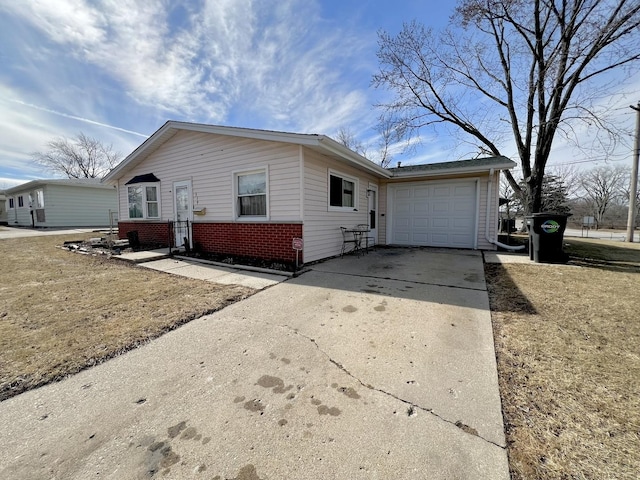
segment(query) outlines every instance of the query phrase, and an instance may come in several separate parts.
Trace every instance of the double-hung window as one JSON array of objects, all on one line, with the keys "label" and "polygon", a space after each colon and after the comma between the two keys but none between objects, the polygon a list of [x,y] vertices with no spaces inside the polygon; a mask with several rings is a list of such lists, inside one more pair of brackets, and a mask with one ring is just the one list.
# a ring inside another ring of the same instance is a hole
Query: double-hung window
[{"label": "double-hung window", "polygon": [[158,185],[140,184],[135,184],[127,186],[129,214],[130,219],[160,218],[159,204]]},{"label": "double-hung window", "polygon": [[329,171],[329,210],[334,211],[352,211],[357,209],[358,182],[357,178],[352,177],[332,171]]},{"label": "double-hung window", "polygon": [[267,217],[267,172],[264,168],[263,170],[239,173],[235,174],[237,198],[237,217]]},{"label": "double-hung window", "polygon": [[18,207],[20,208],[24,207],[24,198],[21,194],[19,197],[18,195]]},{"label": "double-hung window", "polygon": [[11,197],[8,199],[9,203],[9,209],[14,209],[15,207],[14,199],[15,198]]}]

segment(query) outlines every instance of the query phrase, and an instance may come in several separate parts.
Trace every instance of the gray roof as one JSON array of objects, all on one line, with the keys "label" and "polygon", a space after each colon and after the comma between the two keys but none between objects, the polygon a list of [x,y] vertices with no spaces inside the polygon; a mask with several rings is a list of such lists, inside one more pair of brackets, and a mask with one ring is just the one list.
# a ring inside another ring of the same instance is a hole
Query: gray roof
[{"label": "gray roof", "polygon": [[437,163],[416,165],[401,166],[387,169],[392,173],[393,178],[425,175],[455,173],[470,173],[494,169],[498,170],[514,168],[516,163],[505,157],[499,157],[490,157]]},{"label": "gray roof", "polygon": [[66,178],[64,179],[41,179],[33,180],[28,182],[5,190],[5,194],[11,194],[47,185],[60,185],[76,187],[101,188],[110,188],[102,183],[99,178],[92,178],[72,179]]}]

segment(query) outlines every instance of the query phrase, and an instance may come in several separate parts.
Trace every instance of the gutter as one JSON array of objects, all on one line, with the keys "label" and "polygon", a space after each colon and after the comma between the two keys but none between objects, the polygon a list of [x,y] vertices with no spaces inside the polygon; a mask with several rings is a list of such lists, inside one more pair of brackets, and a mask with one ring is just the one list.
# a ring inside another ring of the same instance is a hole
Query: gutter
[{"label": "gutter", "polygon": [[489,177],[487,191],[487,207],[485,229],[485,239],[490,243],[510,251],[520,251],[525,249],[525,245],[517,246],[512,246],[504,244],[500,242],[495,239],[490,238],[489,233],[489,229],[491,213],[491,206],[492,204],[491,199],[493,178],[494,172],[494,168],[490,168]]}]

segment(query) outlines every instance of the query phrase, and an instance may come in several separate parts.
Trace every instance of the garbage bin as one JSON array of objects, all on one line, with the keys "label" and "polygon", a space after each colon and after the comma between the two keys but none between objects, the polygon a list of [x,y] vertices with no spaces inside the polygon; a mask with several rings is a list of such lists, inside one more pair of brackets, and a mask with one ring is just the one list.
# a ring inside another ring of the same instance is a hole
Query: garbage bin
[{"label": "garbage bin", "polygon": [[131,231],[127,232],[127,236],[129,244],[129,247],[133,249],[134,251],[139,249],[140,246],[139,233],[136,229]]},{"label": "garbage bin", "polygon": [[568,215],[548,213],[535,213],[530,218],[530,225],[529,229],[530,241],[530,259],[537,263],[567,263],[568,257],[563,251],[563,237],[566,226]]}]

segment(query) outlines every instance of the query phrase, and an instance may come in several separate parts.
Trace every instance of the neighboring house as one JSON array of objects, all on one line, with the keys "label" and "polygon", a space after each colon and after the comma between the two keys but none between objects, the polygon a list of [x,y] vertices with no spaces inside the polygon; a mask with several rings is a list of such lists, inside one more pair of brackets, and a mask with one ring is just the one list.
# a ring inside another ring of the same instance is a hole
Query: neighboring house
[{"label": "neighboring house", "polygon": [[[141,243],[182,245],[185,237],[189,244],[207,252],[258,257],[272,260],[295,261],[292,239],[303,238],[303,258],[306,263],[340,254],[342,244],[341,226],[368,224],[377,244],[493,249],[498,217],[498,184],[500,171],[515,167],[515,162],[503,157],[384,169],[326,136],[309,134],[299,134],[168,121],[104,178],[103,182],[117,187],[119,202],[119,231],[122,239],[131,231],[137,231]],[[175,227],[188,220],[188,231]]]},{"label": "neighboring house", "polygon": [[14,226],[52,228],[75,227],[107,227],[110,223],[110,211],[117,212],[118,205],[116,188],[100,183],[100,179],[46,179],[33,181],[5,190],[8,225]]},{"label": "neighboring house", "polygon": [[0,190],[0,225],[7,225],[8,223],[6,199],[6,196],[4,190]]}]

